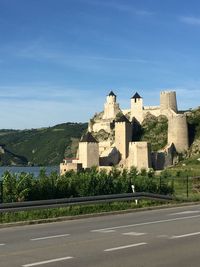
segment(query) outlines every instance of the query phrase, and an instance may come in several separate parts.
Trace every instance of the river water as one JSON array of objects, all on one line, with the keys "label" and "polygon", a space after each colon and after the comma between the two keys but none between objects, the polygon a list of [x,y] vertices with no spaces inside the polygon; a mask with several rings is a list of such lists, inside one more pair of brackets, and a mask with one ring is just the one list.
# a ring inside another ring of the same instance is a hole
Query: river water
[{"label": "river water", "polygon": [[38,176],[39,173],[41,168],[45,168],[47,175],[48,175],[53,171],[57,171],[55,172],[59,173],[59,166],[51,166],[37,167],[33,166],[35,167],[18,167],[12,166],[8,166],[6,167],[0,167],[0,180],[1,178],[1,177],[4,172],[8,170],[9,172],[14,173],[19,173],[23,172],[30,173],[34,174],[34,176]]}]

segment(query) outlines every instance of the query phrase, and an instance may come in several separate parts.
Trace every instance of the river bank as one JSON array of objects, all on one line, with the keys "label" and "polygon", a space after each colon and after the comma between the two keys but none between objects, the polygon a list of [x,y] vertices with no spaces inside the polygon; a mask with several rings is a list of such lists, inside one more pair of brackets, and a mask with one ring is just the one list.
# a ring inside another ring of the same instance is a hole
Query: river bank
[{"label": "river bank", "polygon": [[0,167],[0,180],[1,178],[1,177],[5,171],[8,171],[12,173],[19,173],[23,172],[30,173],[34,174],[34,176],[38,176],[40,170],[44,168],[45,169],[47,174],[49,175],[51,172],[56,171],[58,174],[59,172],[59,166],[46,166],[42,167],[34,166],[23,167],[11,166],[3,166],[5,167]]}]

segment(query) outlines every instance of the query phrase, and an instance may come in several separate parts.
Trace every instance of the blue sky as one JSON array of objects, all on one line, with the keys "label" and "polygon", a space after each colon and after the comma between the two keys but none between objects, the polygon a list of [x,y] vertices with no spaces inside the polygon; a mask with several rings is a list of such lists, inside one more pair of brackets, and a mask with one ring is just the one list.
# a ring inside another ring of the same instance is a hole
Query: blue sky
[{"label": "blue sky", "polygon": [[0,128],[12,128],[23,129],[49,126],[68,121],[85,122],[97,111],[102,111],[105,97],[111,89],[117,94],[119,102],[122,108],[128,108],[130,104],[130,98],[136,90],[143,96],[145,105],[159,105],[159,91],[169,89],[177,91],[178,104],[181,109],[196,107],[200,105],[200,1],[196,0],[104,0],[0,0],[0,104],[1,108],[0,123]]}]

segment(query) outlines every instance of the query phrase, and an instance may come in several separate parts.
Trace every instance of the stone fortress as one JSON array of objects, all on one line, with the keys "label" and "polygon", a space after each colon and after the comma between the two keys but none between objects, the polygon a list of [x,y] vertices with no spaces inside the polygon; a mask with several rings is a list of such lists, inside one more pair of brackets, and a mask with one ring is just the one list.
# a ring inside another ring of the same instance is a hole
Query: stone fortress
[{"label": "stone fortress", "polygon": [[[139,170],[152,168],[156,170],[161,170],[168,166],[173,165],[177,160],[177,155],[180,153],[184,153],[189,149],[188,127],[185,113],[178,111],[176,96],[176,91],[164,91],[160,93],[160,106],[143,106],[143,98],[137,93],[131,98],[130,109],[122,110],[119,106],[116,95],[111,91],[107,97],[104,106],[104,111],[95,115],[90,121],[88,125],[88,132],[81,137],[77,153],[77,159],[69,160],[65,160],[60,165],[60,171],[63,175],[66,171],[73,170],[77,171],[79,170],[95,166],[100,169],[104,168],[109,170],[113,166],[120,168],[125,168],[129,169],[133,166]],[[151,144],[147,142],[134,140],[134,133],[148,115],[149,114],[157,117],[161,115],[166,117],[168,121],[168,128],[167,145],[158,151],[151,151]]]}]

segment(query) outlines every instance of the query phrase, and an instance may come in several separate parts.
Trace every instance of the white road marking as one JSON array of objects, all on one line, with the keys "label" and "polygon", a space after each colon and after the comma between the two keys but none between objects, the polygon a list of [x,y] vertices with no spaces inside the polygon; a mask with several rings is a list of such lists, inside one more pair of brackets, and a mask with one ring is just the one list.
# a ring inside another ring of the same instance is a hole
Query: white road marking
[{"label": "white road marking", "polygon": [[1,242],[0,246],[4,246],[6,244],[2,243]]},{"label": "white road marking", "polygon": [[132,232],[129,232],[125,233],[121,233],[124,235],[137,236],[141,236],[146,234],[146,233]]},{"label": "white road marking", "polygon": [[175,239],[187,237],[193,236],[200,235],[200,232],[193,232],[195,233],[190,233],[177,236],[173,236],[169,238],[171,239]]},{"label": "white road marking", "polygon": [[144,242],[141,243],[133,244],[123,246],[117,247],[106,249],[103,251],[107,252],[119,250],[128,248],[140,246],[148,244]]},{"label": "white road marking", "polygon": [[153,221],[146,222],[133,224],[117,226],[113,227],[99,229],[91,230],[91,232],[99,232],[107,230],[121,229],[130,227],[141,226],[155,224],[169,222],[183,220],[195,218],[199,218],[200,216],[200,215],[193,215],[195,216],[181,217],[170,219],[161,220]]},{"label": "white road marking", "polygon": [[35,266],[42,265],[50,263],[62,261],[74,258],[69,256],[67,257],[66,257],[54,259],[44,261],[27,264],[21,266],[23,267],[30,267]]},{"label": "white road marking", "polygon": [[48,239],[57,238],[69,236],[69,234],[63,234],[61,235],[47,236],[46,237],[32,238],[29,240],[34,241],[43,240]]},{"label": "white road marking", "polygon": [[168,215],[180,215],[191,214],[200,213],[200,211],[196,210],[197,211],[185,211],[176,213],[172,213]]},{"label": "white road marking", "polygon": [[104,230],[99,232],[103,233],[108,233],[117,232],[114,230]]}]

